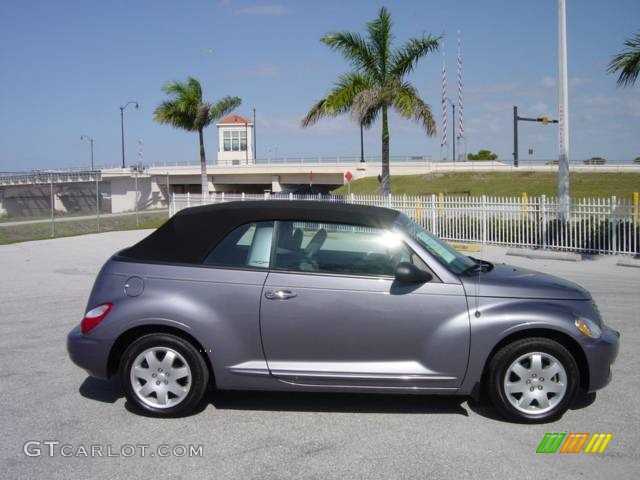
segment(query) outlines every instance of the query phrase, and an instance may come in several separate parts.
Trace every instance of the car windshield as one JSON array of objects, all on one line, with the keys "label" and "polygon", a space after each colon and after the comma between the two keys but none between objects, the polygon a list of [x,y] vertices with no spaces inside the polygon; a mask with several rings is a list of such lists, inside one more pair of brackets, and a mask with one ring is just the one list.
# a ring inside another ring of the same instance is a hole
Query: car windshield
[{"label": "car windshield", "polygon": [[396,221],[399,228],[407,234],[424,248],[439,261],[456,274],[461,274],[475,267],[477,263],[467,256],[460,253],[432,234],[405,215],[401,214]]}]

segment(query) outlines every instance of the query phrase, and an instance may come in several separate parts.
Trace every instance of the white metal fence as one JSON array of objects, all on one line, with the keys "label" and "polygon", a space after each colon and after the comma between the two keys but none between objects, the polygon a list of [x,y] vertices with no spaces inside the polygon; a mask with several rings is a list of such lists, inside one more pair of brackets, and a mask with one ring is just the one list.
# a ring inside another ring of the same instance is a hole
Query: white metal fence
[{"label": "white metal fence", "polygon": [[550,249],[591,253],[640,254],[640,216],[637,193],[630,199],[619,199],[615,197],[573,199],[571,203],[571,219],[565,222],[560,219],[558,199],[544,196],[537,197],[447,196],[441,194],[424,196],[391,195],[387,196],[370,195],[325,196],[282,194],[229,194],[219,193],[203,199],[201,195],[173,194],[170,208],[170,216],[184,208],[213,203],[233,201],[279,199],[284,200],[319,200],[386,207],[401,211],[432,232],[445,240]]}]

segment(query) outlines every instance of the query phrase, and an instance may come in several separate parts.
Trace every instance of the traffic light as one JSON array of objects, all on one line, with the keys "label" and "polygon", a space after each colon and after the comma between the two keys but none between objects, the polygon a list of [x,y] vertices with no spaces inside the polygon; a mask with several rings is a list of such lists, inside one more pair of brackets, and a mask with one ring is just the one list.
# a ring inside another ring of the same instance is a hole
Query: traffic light
[{"label": "traffic light", "polygon": [[558,120],[553,119],[549,119],[549,117],[545,116],[541,116],[543,117],[538,117],[534,119],[529,119],[521,117],[517,120],[530,120],[542,123],[544,125],[546,125],[550,123],[558,123]]}]

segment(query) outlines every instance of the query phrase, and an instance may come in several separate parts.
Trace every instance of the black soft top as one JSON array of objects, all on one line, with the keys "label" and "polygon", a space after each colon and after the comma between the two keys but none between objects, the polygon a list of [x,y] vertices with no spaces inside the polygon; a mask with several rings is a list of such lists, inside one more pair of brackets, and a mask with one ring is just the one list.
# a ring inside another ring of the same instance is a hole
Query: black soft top
[{"label": "black soft top", "polygon": [[208,253],[214,247],[231,231],[244,224],[261,221],[279,220],[339,223],[388,229],[398,216],[399,212],[391,209],[338,202],[274,200],[263,201],[238,201],[193,207],[182,210],[151,234],[133,246],[118,253],[115,258],[144,261],[179,263],[201,263]]}]

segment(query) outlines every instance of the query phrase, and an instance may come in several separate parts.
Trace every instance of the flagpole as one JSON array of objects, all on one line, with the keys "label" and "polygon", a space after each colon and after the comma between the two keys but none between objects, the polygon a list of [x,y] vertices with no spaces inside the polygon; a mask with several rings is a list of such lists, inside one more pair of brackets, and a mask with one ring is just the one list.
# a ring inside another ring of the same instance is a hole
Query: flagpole
[{"label": "flagpole", "polygon": [[457,32],[457,72],[458,94],[458,125],[457,136],[456,134],[454,125],[454,142],[458,142],[458,156],[460,153],[460,139],[464,137],[464,127],[463,104],[463,92],[462,69],[461,40],[461,33],[459,29]]},{"label": "flagpole", "polygon": [[442,72],[441,79],[442,83],[441,100],[441,109],[442,129],[441,152],[442,154],[442,149],[444,146],[445,156],[445,161],[448,156],[448,150],[447,127],[448,120],[447,117],[447,95],[446,72],[446,60],[445,55],[444,42],[442,42]]}]

